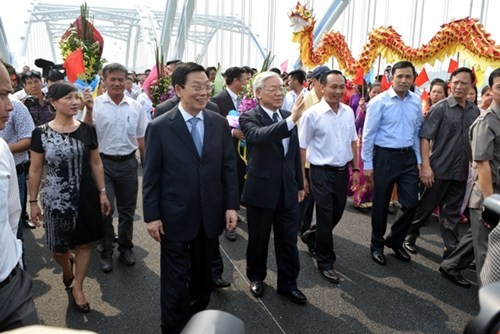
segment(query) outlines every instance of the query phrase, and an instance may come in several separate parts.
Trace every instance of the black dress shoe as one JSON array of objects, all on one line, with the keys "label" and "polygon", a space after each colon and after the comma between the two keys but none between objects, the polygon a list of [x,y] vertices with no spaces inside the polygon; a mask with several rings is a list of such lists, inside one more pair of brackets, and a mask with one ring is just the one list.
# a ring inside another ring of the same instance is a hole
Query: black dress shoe
[{"label": "black dress shoe", "polygon": [[443,269],[440,266],[439,270],[442,275],[449,280],[454,283],[462,287],[466,288],[470,288],[471,284],[471,283],[464,278],[461,274],[456,274],[454,275],[447,272]]},{"label": "black dress shoe", "polygon": [[389,244],[386,244],[387,247],[392,249],[394,252],[397,258],[401,260],[406,262],[410,262],[411,261],[411,257],[410,256],[403,247],[393,247]]},{"label": "black dress shoe", "polygon": [[372,250],[371,253],[372,260],[376,262],[376,263],[380,265],[384,265],[386,264],[385,257],[383,253],[383,251],[377,250]]},{"label": "black dress shoe", "polygon": [[297,304],[305,304],[307,300],[307,298],[299,289],[291,291],[287,291],[277,290],[277,292],[278,294],[286,297],[291,301]]},{"label": "black dress shoe", "polygon": [[332,267],[332,269],[325,271],[321,271],[320,269],[320,272],[323,278],[332,283],[339,283],[340,281],[338,275],[334,270]]},{"label": "black dress shoe", "polygon": [[253,296],[257,298],[262,297],[264,289],[263,290],[263,285],[262,281],[254,281],[250,283],[250,290]]},{"label": "black dress shoe", "polygon": [[215,288],[225,288],[230,286],[231,284],[230,282],[223,280],[225,279],[219,278],[217,278],[212,280],[212,286]]},{"label": "black dress shoe", "polygon": [[405,240],[403,244],[403,248],[407,250],[409,252],[413,254],[417,254],[417,248],[415,244],[415,242],[407,241]]}]

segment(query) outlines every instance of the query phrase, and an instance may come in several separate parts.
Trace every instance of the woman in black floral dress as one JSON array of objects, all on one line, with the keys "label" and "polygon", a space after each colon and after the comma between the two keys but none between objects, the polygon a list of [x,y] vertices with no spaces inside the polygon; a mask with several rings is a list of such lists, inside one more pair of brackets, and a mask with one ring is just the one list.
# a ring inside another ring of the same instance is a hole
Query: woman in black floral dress
[{"label": "woman in black floral dress", "polygon": [[[47,96],[49,105],[56,113],[55,119],[33,130],[31,146],[31,164],[29,174],[29,189],[32,220],[37,226],[41,226],[42,213],[37,200],[44,165],[46,170],[43,193],[43,220],[46,233],[47,245],[51,251],[56,262],[62,267],[64,284],[69,288],[74,280],[72,292],[75,303],[79,311],[86,313],[90,308],[83,292],[83,283],[89,264],[91,253],[90,242],[101,239],[103,224],[103,214],[109,214],[110,208],[104,187],[104,176],[102,164],[99,154],[96,131],[93,126],[77,121],[74,117],[79,109],[79,94],[76,87],[66,82],[61,81],[51,84]],[[84,96],[87,108],[92,108],[92,99],[87,91]],[[76,247],[75,257],[70,251]],[[73,262],[76,270],[73,275]]]}]

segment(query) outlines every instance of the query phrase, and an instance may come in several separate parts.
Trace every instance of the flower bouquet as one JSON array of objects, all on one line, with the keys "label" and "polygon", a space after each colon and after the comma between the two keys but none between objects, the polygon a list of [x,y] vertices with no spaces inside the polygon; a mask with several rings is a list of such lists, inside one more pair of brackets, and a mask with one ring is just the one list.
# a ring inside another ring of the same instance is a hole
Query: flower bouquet
[{"label": "flower bouquet", "polygon": [[98,73],[102,68],[106,60],[101,58],[103,50],[103,38],[91,22],[89,10],[85,2],[81,7],[81,15],[73,22],[60,39],[59,45],[64,61],[64,66],[68,80],[83,89],[90,87],[93,92],[99,83],[99,77]]},{"label": "flower bouquet", "polygon": [[171,78],[166,69],[163,55],[162,55],[159,47],[157,47],[155,53],[155,65],[152,70],[150,74],[146,80],[143,85],[143,89],[149,97],[151,99],[153,107],[155,107],[159,104],[175,96],[175,91],[173,87]]}]

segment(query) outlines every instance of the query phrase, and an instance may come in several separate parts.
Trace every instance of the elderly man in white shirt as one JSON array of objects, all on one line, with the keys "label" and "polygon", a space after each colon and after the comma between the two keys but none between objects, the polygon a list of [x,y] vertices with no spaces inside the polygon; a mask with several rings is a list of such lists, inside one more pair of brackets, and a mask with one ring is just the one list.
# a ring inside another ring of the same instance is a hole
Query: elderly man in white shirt
[{"label": "elderly man in white shirt", "polygon": [[338,283],[339,279],[334,267],[336,256],[334,250],[332,231],[342,217],[346,204],[349,181],[349,167],[352,166],[353,176],[353,185],[357,186],[359,174],[357,155],[357,139],[354,114],[350,107],[340,102],[345,92],[345,78],[340,71],[332,70],[322,75],[320,81],[323,92],[323,98],[319,103],[313,106],[303,115],[299,132],[299,140],[303,167],[307,159],[310,164],[310,185],[304,180],[306,193],[311,189],[316,200],[316,258],[319,271],[323,278],[333,283]]},{"label": "elderly man in white shirt", "polygon": [[[40,323],[34,305],[32,290],[32,283],[30,275],[21,268],[22,248],[21,240],[16,237],[21,209],[15,162],[8,145],[4,140],[0,138],[0,302],[0,332],[20,327]],[[0,130],[4,129],[13,106],[9,98],[12,88],[10,78],[4,65],[0,63]]]}]

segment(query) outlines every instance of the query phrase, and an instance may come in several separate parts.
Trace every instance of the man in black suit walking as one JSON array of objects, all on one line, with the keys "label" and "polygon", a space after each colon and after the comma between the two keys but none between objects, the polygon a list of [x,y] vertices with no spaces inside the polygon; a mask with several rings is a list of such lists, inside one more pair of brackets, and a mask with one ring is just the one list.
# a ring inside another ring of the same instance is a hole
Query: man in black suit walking
[{"label": "man in black suit walking", "polygon": [[[155,111],[153,115],[153,119],[158,117],[163,114],[172,109],[178,105],[180,101],[179,97],[175,96],[159,104],[155,107]],[[218,107],[215,103],[208,101],[206,106],[205,108],[215,112],[219,113],[219,111]]]},{"label": "man in black suit walking", "polygon": [[180,99],[179,105],[151,122],[146,133],[146,152],[144,164],[143,193],[143,210],[148,232],[153,238],[161,243],[161,325],[163,333],[179,333],[193,314],[206,308],[209,302],[211,279],[211,263],[217,239],[221,233],[225,220],[227,229],[235,229],[239,204],[235,154],[228,124],[225,118],[205,108],[212,86],[207,77],[202,66],[194,63],[185,63],[177,67],[171,76],[176,94]]},{"label": "man in black suit walking", "polygon": [[280,109],[283,102],[283,82],[278,74],[271,72],[263,72],[255,77],[253,84],[254,93],[259,102],[259,106],[241,115],[239,122],[248,144],[248,173],[242,196],[242,200],[247,209],[248,234],[247,263],[247,276],[251,282],[250,291],[256,297],[263,296],[263,282],[267,273],[267,257],[271,228],[274,230],[275,248],[278,273],[277,292],[295,303],[304,304],[307,299],[297,287],[296,282],[300,269],[297,245],[297,237],[299,226],[299,203],[304,197],[304,185],[296,124],[304,109],[302,97],[296,100],[292,113]]}]

